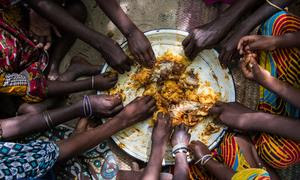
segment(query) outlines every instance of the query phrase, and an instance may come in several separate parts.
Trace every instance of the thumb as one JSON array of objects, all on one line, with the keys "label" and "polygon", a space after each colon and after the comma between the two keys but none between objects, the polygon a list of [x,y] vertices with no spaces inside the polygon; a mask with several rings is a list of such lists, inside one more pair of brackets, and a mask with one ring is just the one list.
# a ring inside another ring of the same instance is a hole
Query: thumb
[{"label": "thumb", "polygon": [[213,107],[209,109],[209,112],[208,110],[209,115],[217,115],[221,114],[223,109],[221,108],[223,107],[217,106],[213,106]]}]

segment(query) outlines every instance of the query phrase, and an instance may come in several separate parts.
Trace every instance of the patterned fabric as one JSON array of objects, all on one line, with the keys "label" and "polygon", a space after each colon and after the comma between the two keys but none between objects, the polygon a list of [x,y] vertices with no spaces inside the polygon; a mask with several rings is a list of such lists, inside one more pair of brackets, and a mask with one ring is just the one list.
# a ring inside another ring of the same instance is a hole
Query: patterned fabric
[{"label": "patterned fabric", "polygon": [[[72,179],[76,179],[81,180],[81,179],[102,180],[112,180],[116,179],[116,176],[119,169],[116,158],[108,146],[106,140],[92,149],[77,157],[71,159],[64,163],[57,163],[55,167],[55,173],[58,180]],[[27,138],[27,141],[31,141],[33,139],[39,139],[45,141],[51,141],[56,142],[65,139],[69,138],[72,134],[74,129],[64,125],[60,125],[53,130]]]},{"label": "patterned fabric", "polygon": [[32,177],[34,178],[42,176],[48,172],[48,170],[52,168],[56,161],[59,155],[59,148],[55,143],[38,140],[24,144],[15,143],[7,142],[0,142],[0,179],[15,179]]},{"label": "patterned fabric", "polygon": [[[235,172],[239,172],[250,168],[250,166],[246,160],[239,147],[235,139],[234,138],[234,133],[227,133],[224,137],[219,147],[212,151],[212,153],[215,159],[222,163],[226,164],[228,167],[232,168]],[[194,165],[190,165],[189,176],[191,180],[208,180],[215,179],[213,176],[203,169],[199,169],[198,167]]]},{"label": "patterned fabric", "polygon": [[261,169],[252,168],[248,169],[240,171],[233,176],[232,179],[233,180],[270,180],[270,176],[268,172],[262,169]]},{"label": "patterned fabric", "polygon": [[[300,48],[290,48],[288,49],[277,49],[271,52],[264,51],[260,52],[260,65],[271,73],[271,75],[297,88],[300,88]],[[262,133],[255,145],[261,158],[274,168],[285,168],[300,161],[300,144],[288,139],[278,136]],[[261,86],[260,87],[260,101],[257,107],[258,110],[274,114],[296,118],[300,118],[300,109],[287,102],[276,94]],[[286,33],[296,32],[300,30],[300,18],[289,15],[285,12],[278,12],[265,22],[260,28],[259,33],[263,35],[272,36],[282,35]]]},{"label": "patterned fabric", "polygon": [[36,48],[35,44],[30,40],[22,30],[16,28],[11,26],[7,23],[0,17],[0,93],[5,93],[7,94],[21,96],[25,101],[30,102],[38,102],[45,98],[47,89],[46,78],[43,74],[43,72],[46,68],[48,63],[48,54],[44,50]]}]

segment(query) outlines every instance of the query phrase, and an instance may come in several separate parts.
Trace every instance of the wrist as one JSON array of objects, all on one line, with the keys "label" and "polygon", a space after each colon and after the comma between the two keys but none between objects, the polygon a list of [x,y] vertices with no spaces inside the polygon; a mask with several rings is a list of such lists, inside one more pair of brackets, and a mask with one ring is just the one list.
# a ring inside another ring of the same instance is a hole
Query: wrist
[{"label": "wrist", "polygon": [[134,32],[135,34],[135,32],[140,30],[133,24],[132,24],[126,28],[127,29],[122,32],[122,33],[125,37],[127,39],[131,37]]}]

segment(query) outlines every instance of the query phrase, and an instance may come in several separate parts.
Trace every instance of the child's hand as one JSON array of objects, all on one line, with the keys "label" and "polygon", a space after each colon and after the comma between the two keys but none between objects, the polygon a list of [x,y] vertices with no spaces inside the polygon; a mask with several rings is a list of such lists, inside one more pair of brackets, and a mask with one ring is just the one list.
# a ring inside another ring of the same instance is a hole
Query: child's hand
[{"label": "child's hand", "polygon": [[200,141],[193,141],[189,144],[189,148],[193,154],[195,158],[195,160],[199,160],[200,159],[205,155],[211,154],[210,153],[210,152],[207,146]]},{"label": "child's hand", "polygon": [[246,54],[243,59],[240,63],[240,67],[244,75],[247,79],[253,80],[262,85],[263,85],[270,75],[270,73],[264,69],[260,67],[260,66],[257,62],[257,55],[254,53],[250,53],[252,54]]},{"label": "child's hand", "polygon": [[135,29],[127,36],[128,44],[130,50],[132,54],[139,63],[140,64],[143,66],[148,67],[153,67],[155,62],[155,56],[150,43],[146,36],[140,30],[136,29]]},{"label": "child's hand", "polygon": [[61,37],[61,35],[55,26],[54,26],[49,22],[45,19],[38,15],[35,11],[31,9],[30,12],[29,16],[30,20],[29,25],[29,30],[32,34],[34,43],[36,44],[38,48],[42,48],[46,50],[47,50],[51,47],[52,39],[51,32],[52,28],[53,30],[58,37]]},{"label": "child's hand", "polygon": [[276,40],[274,37],[270,36],[252,35],[248,35],[250,36],[245,36],[242,38],[240,40],[237,48],[239,52],[241,55],[245,54],[250,53],[256,50],[265,50],[272,51],[276,49]]},{"label": "child's hand", "polygon": [[160,112],[158,114],[157,120],[154,127],[152,134],[152,143],[155,145],[160,145],[158,146],[166,145],[169,139],[172,127],[172,123],[169,114],[165,114]]}]

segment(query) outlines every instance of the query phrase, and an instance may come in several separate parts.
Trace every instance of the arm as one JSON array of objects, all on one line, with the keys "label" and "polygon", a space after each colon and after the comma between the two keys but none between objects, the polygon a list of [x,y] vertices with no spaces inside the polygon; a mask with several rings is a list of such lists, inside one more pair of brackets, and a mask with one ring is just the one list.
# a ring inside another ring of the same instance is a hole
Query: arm
[{"label": "arm", "polygon": [[172,126],[171,125],[171,120],[169,115],[167,114],[158,113],[157,118],[154,129],[153,130],[151,140],[152,138],[151,152],[150,156],[149,161],[144,171],[141,179],[144,180],[155,180],[159,179],[162,165],[162,163],[166,148],[169,138],[171,131]]},{"label": "arm", "polygon": [[260,112],[256,112],[255,114],[251,114],[252,119],[245,122],[245,127],[247,127],[247,130],[252,131],[266,132],[269,133],[274,134],[295,140],[295,141],[300,142],[300,122],[297,120],[283,116],[274,115],[266,113]]},{"label": "arm", "polygon": [[173,180],[181,180],[188,179],[188,171],[189,167],[188,166],[187,157],[186,153],[177,153],[175,157],[175,167],[174,171]]},{"label": "arm", "polygon": [[291,33],[287,33],[283,35],[279,36],[273,36],[275,40],[275,47],[278,48],[300,48],[300,32],[295,32]]},{"label": "arm", "polygon": [[64,160],[69,158],[75,155],[83,152],[95,146],[104,140],[110,137],[117,132],[139,122],[151,117],[155,109],[155,101],[151,97],[147,96],[146,97],[142,97],[133,101],[129,104],[118,114],[111,119],[106,122],[102,125],[97,127],[94,129],[79,133],[75,135],[68,139],[64,140],[58,142],[59,148],[60,149],[59,160]]},{"label": "arm", "polygon": [[[200,161],[197,165],[199,169],[205,168],[207,170],[218,179],[227,180],[231,180],[232,176],[234,175],[234,171],[232,169],[225,165],[221,163],[220,163],[212,158],[209,160],[208,160],[206,164],[202,165],[201,166]],[[201,159],[203,156],[211,154],[207,146],[201,142],[199,141],[192,141],[189,146],[189,147],[193,153],[194,156],[196,161]]]},{"label": "arm", "polygon": [[270,114],[261,112],[256,112],[238,103],[219,103],[212,107],[209,111],[211,115],[217,115],[220,121],[229,127],[245,131],[254,131],[265,132],[289,138],[300,142],[300,122],[296,120],[287,117],[275,115]]},{"label": "arm", "polygon": [[[234,171],[230,168],[227,166],[223,164],[218,162],[218,161],[211,159],[204,165],[205,170],[206,169],[218,179],[228,180],[232,180],[231,179],[234,174]],[[203,168],[199,165],[198,166],[199,168]]]},{"label": "arm", "polygon": [[123,73],[130,70],[130,63],[128,58],[117,43],[111,39],[85,26],[74,18],[69,14],[62,8],[55,3],[49,0],[26,0],[31,7],[33,9],[60,29],[64,31],[72,34],[76,37],[87,43],[99,51],[103,56],[107,63],[120,73]]},{"label": "arm", "polygon": [[[36,114],[27,114],[7,119],[4,119],[0,121],[2,129],[2,134],[3,138],[7,139],[11,139],[32,133],[33,132],[42,131],[48,129],[47,125],[42,113]],[[120,111],[121,99],[120,101],[119,97],[102,95],[103,96],[90,96],[90,100],[94,114],[94,115],[109,116],[116,113]],[[70,106],[48,111],[52,121],[53,126],[58,125],[75,118],[84,116],[83,107],[83,102],[82,100]],[[112,108],[112,111],[108,111],[108,110]]]},{"label": "arm", "polygon": [[132,54],[139,63],[144,66],[149,67],[153,67],[155,60],[155,56],[150,43],[148,39],[146,37],[130,19],[122,9],[116,0],[96,0],[99,6],[112,21],[119,29],[126,38],[127,39],[129,48]]}]

